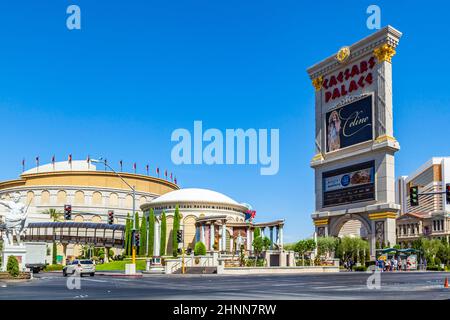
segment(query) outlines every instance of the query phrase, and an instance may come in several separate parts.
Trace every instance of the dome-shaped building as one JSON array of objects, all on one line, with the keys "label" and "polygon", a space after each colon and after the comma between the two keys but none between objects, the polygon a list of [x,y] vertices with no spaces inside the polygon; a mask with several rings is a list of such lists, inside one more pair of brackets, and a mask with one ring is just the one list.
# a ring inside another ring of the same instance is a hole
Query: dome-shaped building
[{"label": "dome-shaped building", "polygon": [[[125,172],[115,173],[102,166],[98,168],[86,160],[75,160],[47,163],[24,171],[16,180],[0,181],[0,200],[8,201],[14,197],[27,206],[28,215],[27,222],[48,222],[53,220],[49,213],[52,209],[61,214],[59,219],[63,219],[62,214],[65,205],[71,205],[72,211],[71,221],[85,223],[108,223],[108,211],[114,211],[114,224],[125,224],[127,216],[133,210],[133,193],[124,181],[131,185],[135,186],[135,194],[136,208],[168,192],[179,189],[178,185],[170,181],[147,175]],[[72,258],[80,255],[81,245],[71,243],[64,254],[61,244],[58,248],[58,261],[64,260],[65,256]],[[4,206],[0,206],[0,220],[6,210]]]},{"label": "dome-shaped building", "polygon": [[[174,217],[177,206],[180,214],[180,228],[183,232],[183,248],[188,249],[194,249],[195,243],[201,240],[206,246],[208,251],[232,252],[239,249],[240,245],[244,245],[245,250],[251,251],[251,245],[253,237],[253,231],[255,227],[270,227],[273,243],[282,246],[282,228],[285,221],[279,220],[274,222],[254,224],[251,219],[246,221],[246,215],[249,210],[249,205],[245,203],[240,203],[221,193],[207,189],[193,188],[187,188],[169,192],[141,206],[141,210],[148,216],[152,209],[155,215],[154,255],[158,256],[173,253],[172,242]],[[163,211],[166,217],[166,231],[165,248],[160,248],[161,236],[161,220]],[[276,239],[273,234],[274,227],[276,231]]]}]

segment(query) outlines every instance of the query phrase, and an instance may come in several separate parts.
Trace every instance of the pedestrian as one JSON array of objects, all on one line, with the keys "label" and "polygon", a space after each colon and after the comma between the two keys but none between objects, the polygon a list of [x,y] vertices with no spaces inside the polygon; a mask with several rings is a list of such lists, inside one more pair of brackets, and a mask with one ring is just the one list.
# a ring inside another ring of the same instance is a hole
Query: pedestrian
[{"label": "pedestrian", "polygon": [[399,256],[398,265],[398,270],[401,271],[402,271],[402,261],[400,257]]}]

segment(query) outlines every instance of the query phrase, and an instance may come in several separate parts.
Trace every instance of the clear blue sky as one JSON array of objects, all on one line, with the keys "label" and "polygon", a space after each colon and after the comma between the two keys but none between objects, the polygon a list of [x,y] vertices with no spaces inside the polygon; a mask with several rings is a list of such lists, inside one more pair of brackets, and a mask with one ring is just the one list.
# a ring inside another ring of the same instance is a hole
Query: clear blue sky
[{"label": "clear blue sky", "polygon": [[[52,154],[62,161],[71,152],[75,160],[102,155],[117,167],[121,158],[130,171],[135,160],[141,173],[146,163],[175,172],[182,187],[204,187],[222,192],[239,201],[251,203],[257,211],[258,220],[286,218],[285,240],[289,242],[311,234],[313,230],[310,215],[314,208],[313,170],[308,165],[313,155],[314,121],[313,89],[305,70],[311,65],[372,32],[366,28],[366,7],[374,2],[382,8],[382,25],[390,24],[404,33],[393,62],[395,134],[403,148],[397,153],[396,175],[407,174],[433,156],[449,155],[450,118],[449,81],[448,3],[443,1],[426,7],[409,1],[354,1],[343,3],[316,1],[213,1],[209,0],[135,1],[66,0],[52,1],[17,1],[0,2],[0,96],[1,134],[0,180],[16,178],[21,170],[21,160],[25,156],[29,168],[38,154],[42,163],[50,161]],[[192,128],[194,120],[202,120],[206,128],[280,128],[280,170],[276,176],[260,176],[258,166],[175,166],[170,163],[171,133],[176,128]],[[80,5],[82,15],[82,31],[69,31],[66,27],[66,7],[71,4]]]}]

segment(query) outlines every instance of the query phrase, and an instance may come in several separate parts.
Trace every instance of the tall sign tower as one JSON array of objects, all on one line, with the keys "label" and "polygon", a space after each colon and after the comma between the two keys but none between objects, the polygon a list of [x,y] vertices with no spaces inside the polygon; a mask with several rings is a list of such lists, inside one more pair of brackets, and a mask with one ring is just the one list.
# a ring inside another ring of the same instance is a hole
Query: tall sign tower
[{"label": "tall sign tower", "polygon": [[395,186],[394,155],[400,148],[393,132],[392,77],[392,58],[402,34],[390,25],[350,46],[343,47],[332,56],[314,65],[307,70],[315,90],[315,154],[311,161],[311,166],[315,171],[315,211],[312,216],[318,236],[337,236],[343,225],[350,220],[358,220],[366,230],[370,245],[371,258],[375,256],[375,248],[384,244],[393,246],[396,242],[395,219],[398,215],[400,207],[395,200]]}]

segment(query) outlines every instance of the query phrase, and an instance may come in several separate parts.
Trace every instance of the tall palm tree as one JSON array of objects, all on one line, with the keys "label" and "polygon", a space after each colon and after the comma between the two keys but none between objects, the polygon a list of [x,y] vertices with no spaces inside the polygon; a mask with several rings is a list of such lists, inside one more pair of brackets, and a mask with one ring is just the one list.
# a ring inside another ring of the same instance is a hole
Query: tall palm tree
[{"label": "tall palm tree", "polygon": [[48,214],[50,217],[54,222],[60,221],[60,219],[63,215],[63,213],[62,212],[57,210],[53,208],[50,208],[43,211],[41,212],[44,214]]},{"label": "tall palm tree", "polygon": [[[57,210],[53,208],[50,208],[45,210],[41,213],[46,214],[48,214],[53,221],[55,222],[59,221],[63,214],[62,212]],[[56,242],[53,242],[52,255],[52,264],[56,264],[57,262],[57,247]]]}]

